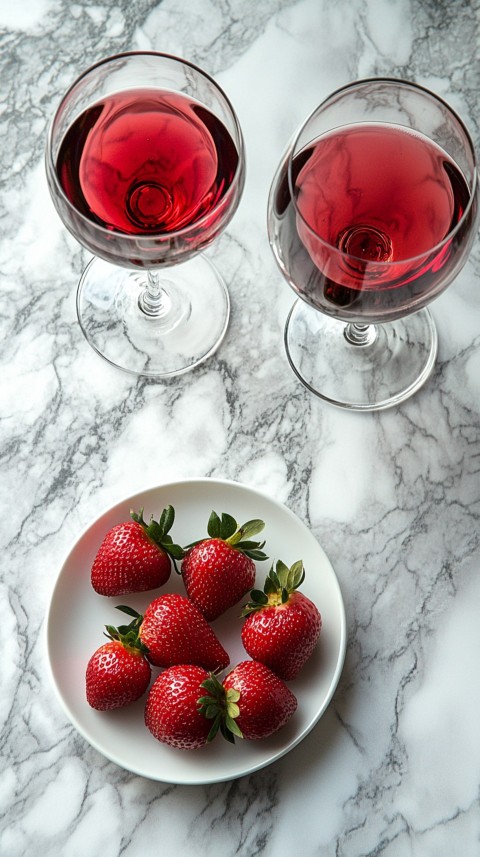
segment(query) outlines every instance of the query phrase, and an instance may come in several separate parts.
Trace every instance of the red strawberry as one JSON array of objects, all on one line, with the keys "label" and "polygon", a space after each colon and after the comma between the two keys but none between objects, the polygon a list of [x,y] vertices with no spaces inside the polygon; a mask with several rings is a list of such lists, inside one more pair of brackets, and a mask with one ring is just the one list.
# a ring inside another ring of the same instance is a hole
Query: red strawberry
[{"label": "red strawberry", "polygon": [[274,571],[273,565],[265,582],[264,592],[255,589],[251,593],[252,601],[245,606],[242,614],[247,617],[242,629],[242,641],[247,652],[251,657],[264,663],[280,677],[285,680],[294,679],[311,655],[317,643],[322,625],[321,614],[313,602],[297,590],[304,579],[303,561],[295,562],[290,569],[279,560]]},{"label": "red strawberry", "polygon": [[207,719],[214,720],[207,741],[212,740],[219,729],[227,740],[234,743],[235,736],[253,740],[267,737],[285,725],[297,708],[297,699],[288,686],[266,666],[260,662],[248,660],[240,663],[230,671],[221,684],[215,676],[211,676],[203,682],[202,686],[208,693],[199,699],[199,710]]},{"label": "red strawberry", "polygon": [[226,668],[230,662],[229,657],[213,630],[197,607],[184,595],[169,593],[160,596],[151,602],[146,609],[143,617],[130,607],[118,607],[124,612],[134,617],[134,621],[128,627],[132,630],[137,629],[142,644],[146,647],[148,660],[156,666],[163,667],[186,663],[198,665],[208,670],[215,671]]},{"label": "red strawberry", "polygon": [[[116,637],[103,645],[93,654],[88,663],[86,671],[86,691],[87,701],[92,708],[99,710],[109,710],[125,706],[139,699],[146,692],[151,676],[151,668],[143,653],[140,646],[132,640]],[[115,629],[110,630],[116,634]]]},{"label": "red strawberry", "polygon": [[94,560],[91,571],[91,582],[95,591],[102,595],[110,596],[144,591],[159,587],[167,581],[171,572],[171,559],[181,559],[184,554],[182,548],[174,544],[169,533],[174,521],[175,512],[172,506],[168,506],[164,510],[158,523],[152,519],[148,525],[143,518],[143,508],[139,514],[131,512],[132,520],[115,525],[106,535]]},{"label": "red strawberry", "polygon": [[207,526],[208,538],[189,546],[182,564],[183,579],[188,596],[201,611],[207,620],[213,620],[239,601],[254,584],[256,575],[255,560],[268,559],[262,550],[264,544],[249,540],[264,528],[264,521],[252,520],[237,529],[237,523],[231,516],[224,513],[220,519],[216,513],[212,512]]},{"label": "red strawberry", "polygon": [[145,710],[145,722],[147,727],[157,740],[180,749],[196,749],[206,744],[211,724],[198,710],[198,700],[203,695],[202,684],[208,677],[208,673],[201,667],[194,665],[175,665],[162,672],[155,681],[151,688],[147,698]]}]

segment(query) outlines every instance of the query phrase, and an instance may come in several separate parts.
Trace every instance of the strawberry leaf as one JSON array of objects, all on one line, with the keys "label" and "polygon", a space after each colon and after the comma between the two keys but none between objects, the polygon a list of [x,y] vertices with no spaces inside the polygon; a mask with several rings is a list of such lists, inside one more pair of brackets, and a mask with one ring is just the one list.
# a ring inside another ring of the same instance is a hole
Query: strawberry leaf
[{"label": "strawberry leaf", "polygon": [[[124,635],[128,634],[132,629],[132,625],[134,625],[134,623],[129,624],[131,625],[123,625],[119,626],[115,629],[119,634]],[[106,626],[109,631],[114,626]]]},{"label": "strawberry leaf", "polygon": [[208,691],[212,695],[217,696],[219,692],[222,693],[222,686],[216,677],[212,673],[211,676],[202,682],[201,687]]},{"label": "strawberry leaf", "polygon": [[234,702],[231,702],[227,703],[227,713],[228,717],[234,719],[239,716],[240,712],[240,710],[238,704]]},{"label": "strawberry leaf", "polygon": [[223,540],[227,540],[234,535],[237,530],[237,523],[235,519],[230,515],[226,513],[222,513],[221,524],[221,537]]},{"label": "strawberry leaf", "polygon": [[268,556],[261,551],[253,550],[249,550],[245,551],[240,551],[251,559],[255,561],[263,561],[268,559]]},{"label": "strawberry leaf", "polygon": [[141,615],[134,609],[128,606],[124,605],[117,605],[116,608],[117,609],[136,619],[140,617]]},{"label": "strawberry leaf", "polygon": [[152,519],[151,520],[147,527],[144,527],[145,531],[150,538],[158,545],[163,544],[164,540],[168,540],[158,522]]},{"label": "strawberry leaf", "polygon": [[281,560],[278,560],[276,566],[276,580],[278,580],[280,587],[288,587],[289,569]]},{"label": "strawberry leaf", "polygon": [[248,550],[243,552],[250,558],[255,561],[264,561],[268,559],[268,557],[263,551],[259,550]]},{"label": "strawberry leaf", "polygon": [[207,743],[210,743],[216,736],[218,732],[222,722],[221,715],[218,713],[207,736]]},{"label": "strawberry leaf", "polygon": [[109,625],[105,625],[105,626],[107,633],[104,632],[105,636],[112,640],[118,640],[119,634],[118,632],[122,629],[118,629],[113,626]]},{"label": "strawberry leaf", "polygon": [[[250,540],[252,536],[256,535],[263,529],[265,525],[263,521],[256,519],[248,522],[237,529],[227,538],[225,540],[232,546],[238,546],[239,541]],[[259,546],[257,542],[255,546]]]},{"label": "strawberry leaf", "polygon": [[214,510],[212,511],[207,525],[207,531],[208,535],[212,538],[221,538],[221,522],[219,517]]},{"label": "strawberry leaf", "polygon": [[292,588],[297,589],[303,582],[305,578],[305,572],[302,560],[300,560],[293,564],[291,571],[293,578],[293,584]]},{"label": "strawberry leaf", "polygon": [[248,541],[242,540],[235,545],[236,549],[240,549],[244,552],[251,550],[255,550],[264,546],[265,542],[260,543],[253,541]]},{"label": "strawberry leaf", "polygon": [[[170,556],[173,560],[179,560],[183,559],[185,555],[185,551],[180,545],[172,544],[169,549],[168,552]],[[174,564],[177,571],[179,570],[176,567],[175,562]]]},{"label": "strawberry leaf", "polygon": [[[275,575],[269,574],[265,581],[264,588],[264,592],[266,596],[277,593],[280,586],[279,582]],[[269,600],[267,597],[265,603]]]},{"label": "strawberry leaf", "polygon": [[240,698],[240,693],[237,689],[233,688],[229,688],[226,693],[226,699],[227,703],[233,702],[234,703],[238,702]]},{"label": "strawberry leaf", "polygon": [[265,580],[263,592],[256,590],[252,590],[250,594],[250,601],[245,604],[242,611],[241,616],[245,617],[256,610],[260,610],[267,605],[276,606],[287,603],[292,592],[298,588],[303,582],[305,577],[305,573],[302,560],[297,561],[289,568],[283,561],[278,560],[276,564],[272,566]]},{"label": "strawberry leaf", "polygon": [[235,519],[227,513],[222,513],[221,519],[215,511],[212,511],[207,526],[207,533],[212,538],[219,538],[225,541],[228,541],[236,534],[238,525]]},{"label": "strawberry leaf", "polygon": [[[281,582],[273,566],[272,566],[267,579],[265,585],[269,587],[269,592],[276,592],[281,590],[282,586]],[[267,580],[269,581],[267,585]]]},{"label": "strawberry leaf", "polygon": [[164,536],[169,532],[174,523],[175,515],[174,508],[169,504],[163,511],[160,517],[159,523],[159,527],[162,532]]},{"label": "strawberry leaf", "polygon": [[[251,537],[259,533],[266,526],[261,519],[252,519],[240,527],[232,516],[227,513],[222,513],[221,517],[212,509],[207,526],[207,533],[210,538],[217,538],[221,539],[231,546],[240,551],[255,561],[262,561],[268,558],[263,549],[265,542],[252,541]],[[202,539],[185,546],[183,556],[194,546],[205,539]]]},{"label": "strawberry leaf", "polygon": [[183,548],[173,542],[172,538],[168,533],[174,523],[175,517],[174,508],[169,504],[163,511],[158,522],[152,516],[148,525],[144,521],[142,508],[138,514],[132,510],[130,513],[132,519],[141,525],[147,537],[155,543],[158,548],[166,552],[172,560],[176,572],[180,573],[176,563],[176,559],[183,559],[185,552]]},{"label": "strawberry leaf", "polygon": [[249,521],[240,528],[240,531],[243,539],[244,537],[249,538],[261,532],[264,528],[265,524],[262,520],[258,519],[254,519]]},{"label": "strawberry leaf", "polygon": [[201,707],[209,705],[212,703],[212,698],[210,695],[206,695],[201,697],[197,700],[198,705]]},{"label": "strawberry leaf", "polygon": [[119,609],[135,617],[129,625],[121,625],[117,627],[110,625],[105,625],[106,631],[105,636],[112,640],[118,641],[125,647],[141,653],[145,655],[148,654],[148,648],[139,637],[139,630],[144,617],[131,608],[124,606],[120,606]]},{"label": "strawberry leaf", "polygon": [[225,724],[225,720],[221,719],[220,722],[220,730],[222,735],[229,743],[234,744],[235,740],[234,736]]},{"label": "strawberry leaf", "polygon": [[250,594],[253,601],[261,605],[266,605],[268,602],[268,595],[264,592],[260,590],[252,590]]},{"label": "strawberry leaf", "polygon": [[214,700],[210,699],[210,702],[205,704],[200,710],[201,714],[208,719],[213,719],[217,717],[218,713],[218,707]]},{"label": "strawberry leaf", "polygon": [[240,692],[234,688],[226,690],[215,674],[211,673],[208,678],[203,681],[201,687],[208,693],[198,698],[198,712],[207,719],[213,721],[206,742],[211,742],[219,730],[225,739],[231,743],[235,743],[235,737],[244,738],[236,720],[240,713],[238,702],[240,698]]},{"label": "strawberry leaf", "polygon": [[[233,735],[239,738],[243,738],[243,734],[240,729],[234,718],[231,717],[227,711],[224,720],[224,725],[226,730],[231,734],[233,740]],[[232,739],[232,743],[234,742]]]}]

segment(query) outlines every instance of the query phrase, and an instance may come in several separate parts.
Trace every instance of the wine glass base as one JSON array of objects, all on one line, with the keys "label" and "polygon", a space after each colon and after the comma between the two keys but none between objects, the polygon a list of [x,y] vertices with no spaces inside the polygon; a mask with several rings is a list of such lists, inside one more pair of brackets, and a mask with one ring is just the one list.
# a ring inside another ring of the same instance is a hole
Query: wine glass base
[{"label": "wine glass base", "polygon": [[355,411],[371,411],[382,410],[400,403],[417,391],[424,383],[433,369],[437,352],[437,333],[431,314],[427,309],[391,322],[372,326],[371,331],[375,333],[366,344],[352,344],[345,338],[346,325],[315,310],[302,300],[298,300],[291,309],[285,326],[285,347],[291,367],[305,386],[316,395],[334,405]]},{"label": "wine glass base", "polygon": [[167,269],[157,269],[164,297],[161,311],[157,314],[144,312],[140,307],[146,281],[146,271],[120,268],[95,257],[89,264],[82,275],[77,294],[77,312],[80,325],[86,339],[93,349],[109,363],[131,374],[159,379],[164,379],[185,373],[207,360],[217,349],[224,337],[229,322],[230,304],[227,288],[213,265],[204,256],[197,256],[190,260]]}]

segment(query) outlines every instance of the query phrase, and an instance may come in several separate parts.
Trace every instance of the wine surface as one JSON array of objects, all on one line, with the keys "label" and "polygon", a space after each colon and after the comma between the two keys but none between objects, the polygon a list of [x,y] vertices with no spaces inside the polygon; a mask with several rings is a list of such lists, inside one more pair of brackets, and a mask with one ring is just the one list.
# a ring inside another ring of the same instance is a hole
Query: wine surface
[{"label": "wine surface", "polygon": [[57,171],[60,183],[66,195],[75,208],[89,219],[112,231],[129,234],[162,234],[188,227],[213,210],[229,188],[237,168],[238,152],[229,132],[218,118],[202,105],[182,94],[158,89],[138,89],[119,92],[95,103],[78,117],[66,133],[57,157]]},{"label": "wine surface", "polygon": [[281,171],[273,205],[279,253],[291,281],[305,299],[332,315],[375,319],[384,315],[398,316],[414,309],[454,271],[468,227],[467,223],[443,244],[463,216],[471,194],[462,173],[444,150],[422,135],[399,126],[377,123],[346,126],[321,136],[294,158],[289,186],[286,163]]}]

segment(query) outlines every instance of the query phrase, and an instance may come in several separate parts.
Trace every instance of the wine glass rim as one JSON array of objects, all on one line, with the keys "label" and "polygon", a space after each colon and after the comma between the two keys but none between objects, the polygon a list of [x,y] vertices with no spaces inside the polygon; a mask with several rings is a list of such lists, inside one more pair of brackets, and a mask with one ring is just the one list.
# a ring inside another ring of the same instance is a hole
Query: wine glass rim
[{"label": "wine glass rim", "polygon": [[143,243],[147,245],[153,240],[170,241],[178,237],[183,237],[200,228],[204,222],[209,221],[216,210],[224,205],[227,198],[233,194],[244,173],[245,157],[245,147],[242,129],[233,105],[223,89],[213,77],[191,61],[173,54],[155,51],[138,50],[121,52],[104,58],[94,63],[78,75],[61,97],[49,125],[47,137],[46,152],[49,173],[65,205],[73,211],[76,217],[100,234],[112,237],[112,231],[91,219],[78,210],[66,194],[59,180],[53,156],[52,140],[55,123],[60,111],[70,94],[82,80],[99,67],[113,61],[134,56],[145,56],[160,57],[191,68],[212,84],[224,100],[233,120],[238,140],[234,141],[238,154],[238,160],[234,176],[226,192],[207,213],[182,228],[167,232],[163,231],[144,233],[129,233],[116,229],[114,233],[122,237],[122,241],[131,242],[137,247]]},{"label": "wine glass rim", "polygon": [[[444,245],[451,240],[460,229],[469,215],[476,197],[478,181],[478,167],[475,147],[467,127],[459,115],[443,98],[422,85],[403,78],[379,77],[369,77],[352,81],[334,90],[313,109],[294,134],[293,140],[288,148],[288,181],[290,197],[297,215],[310,233],[324,246],[352,259],[364,261],[361,257],[345,252],[335,245],[322,238],[307,221],[298,207],[292,179],[292,155],[302,132],[306,126],[320,109],[342,92],[371,83],[401,84],[406,87],[421,91],[443,105],[458,123],[462,130],[470,148],[473,166],[473,176],[469,193],[469,199],[461,218],[440,242],[414,256],[394,260],[378,262],[373,261],[368,263],[372,268],[376,265],[381,265],[383,269],[400,264],[409,264],[422,259],[427,255],[439,252]],[[348,124],[352,125],[365,123],[344,123],[332,129],[344,127]],[[380,122],[376,121],[375,124],[395,124],[390,122]],[[408,128],[411,126],[398,126]]]}]

